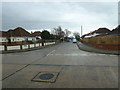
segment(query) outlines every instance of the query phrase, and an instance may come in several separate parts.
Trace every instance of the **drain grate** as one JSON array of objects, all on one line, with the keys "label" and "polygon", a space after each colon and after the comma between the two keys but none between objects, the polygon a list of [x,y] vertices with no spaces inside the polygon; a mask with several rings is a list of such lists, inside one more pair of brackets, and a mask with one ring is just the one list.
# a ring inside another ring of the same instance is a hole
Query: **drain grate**
[{"label": "drain grate", "polygon": [[48,74],[43,74],[38,77],[43,80],[48,80],[54,77],[54,75],[50,73],[46,73]]},{"label": "drain grate", "polygon": [[57,78],[59,74],[59,72],[40,72],[30,81],[39,82],[44,82],[51,83],[55,83]]}]

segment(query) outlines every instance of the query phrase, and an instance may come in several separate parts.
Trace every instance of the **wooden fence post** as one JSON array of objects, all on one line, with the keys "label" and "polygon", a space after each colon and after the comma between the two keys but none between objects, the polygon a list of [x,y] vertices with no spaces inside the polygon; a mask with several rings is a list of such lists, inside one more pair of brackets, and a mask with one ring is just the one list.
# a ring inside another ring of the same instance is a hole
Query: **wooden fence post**
[{"label": "wooden fence post", "polygon": [[42,42],[42,46],[44,46],[44,42]]},{"label": "wooden fence post", "polygon": [[39,43],[39,48],[40,46],[40,41]]},{"label": "wooden fence post", "polygon": [[20,50],[24,49],[22,47],[22,43],[20,46]]},{"label": "wooden fence post", "polygon": [[7,51],[7,45],[4,45],[4,50]]},{"label": "wooden fence post", "polygon": [[30,49],[30,44],[28,42],[28,49]]},{"label": "wooden fence post", "polygon": [[34,43],[34,47],[36,47],[36,43]]}]

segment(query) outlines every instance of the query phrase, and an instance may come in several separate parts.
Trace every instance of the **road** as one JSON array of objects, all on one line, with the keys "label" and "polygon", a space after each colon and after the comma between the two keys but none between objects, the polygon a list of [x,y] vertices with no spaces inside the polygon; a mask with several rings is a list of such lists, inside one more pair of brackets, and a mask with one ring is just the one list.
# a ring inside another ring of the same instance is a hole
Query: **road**
[{"label": "road", "polygon": [[[3,88],[118,88],[118,56],[116,55],[112,55],[95,53],[83,51],[79,49],[78,49],[77,45],[69,42],[68,43],[64,43],[57,45],[52,46],[37,50],[26,52],[12,53],[6,54],[2,54],[3,56],[3,74],[2,72],[3,78]],[[53,78],[44,80],[44,78],[40,79],[40,72],[41,74],[50,73],[54,75],[54,77]]]}]

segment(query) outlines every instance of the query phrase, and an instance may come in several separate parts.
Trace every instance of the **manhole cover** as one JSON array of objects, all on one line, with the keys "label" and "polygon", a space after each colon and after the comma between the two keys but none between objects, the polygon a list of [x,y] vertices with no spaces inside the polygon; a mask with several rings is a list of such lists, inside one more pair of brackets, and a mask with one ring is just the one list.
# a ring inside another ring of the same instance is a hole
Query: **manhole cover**
[{"label": "manhole cover", "polygon": [[53,74],[47,73],[48,74],[43,74],[39,76],[40,79],[47,80],[53,78],[55,76]]},{"label": "manhole cover", "polygon": [[42,82],[55,83],[57,78],[59,74],[59,72],[40,72],[30,81],[38,82]]}]

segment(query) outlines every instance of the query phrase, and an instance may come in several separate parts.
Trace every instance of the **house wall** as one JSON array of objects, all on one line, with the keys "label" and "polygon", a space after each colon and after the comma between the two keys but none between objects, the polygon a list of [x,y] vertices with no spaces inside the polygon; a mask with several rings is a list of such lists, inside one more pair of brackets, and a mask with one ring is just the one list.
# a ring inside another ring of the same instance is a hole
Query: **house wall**
[{"label": "house wall", "polygon": [[25,38],[23,37],[10,37],[12,43],[13,42],[20,42],[25,40]]},{"label": "house wall", "polygon": [[36,38],[34,37],[28,37],[28,41],[36,41]]},{"label": "house wall", "polygon": [[0,37],[0,42],[8,42],[7,38],[5,37]]},{"label": "house wall", "polygon": [[34,37],[11,37],[11,42],[20,42],[28,40],[29,41],[35,41],[37,39]]},{"label": "house wall", "polygon": [[[36,41],[36,38],[34,37],[10,37],[12,43],[13,42],[21,42],[26,40],[31,41]],[[0,37],[0,42],[8,42],[8,39],[5,37]]]}]

